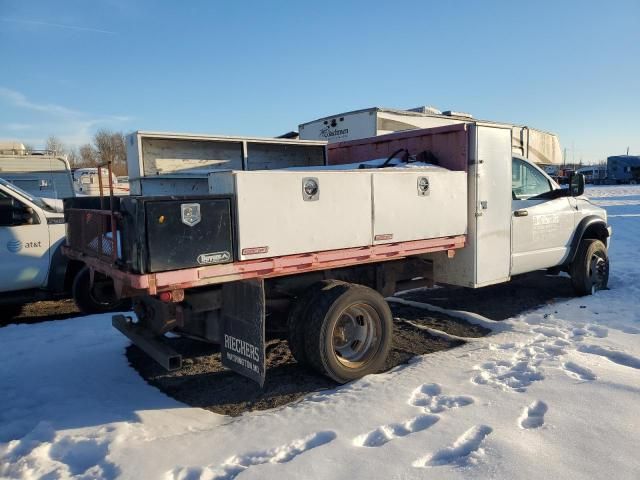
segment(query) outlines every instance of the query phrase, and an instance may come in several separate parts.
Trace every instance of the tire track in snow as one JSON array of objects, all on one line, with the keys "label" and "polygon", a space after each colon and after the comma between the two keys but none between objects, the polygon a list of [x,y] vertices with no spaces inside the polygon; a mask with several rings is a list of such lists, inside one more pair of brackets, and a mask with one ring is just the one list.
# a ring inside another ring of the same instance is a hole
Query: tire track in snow
[{"label": "tire track in snow", "polygon": [[454,464],[459,465],[463,465],[467,463],[477,461],[477,459],[484,455],[484,450],[480,447],[485,439],[493,430],[490,426],[484,425],[476,425],[465,432],[451,445],[423,458],[416,460],[413,464],[414,467],[421,468]]}]

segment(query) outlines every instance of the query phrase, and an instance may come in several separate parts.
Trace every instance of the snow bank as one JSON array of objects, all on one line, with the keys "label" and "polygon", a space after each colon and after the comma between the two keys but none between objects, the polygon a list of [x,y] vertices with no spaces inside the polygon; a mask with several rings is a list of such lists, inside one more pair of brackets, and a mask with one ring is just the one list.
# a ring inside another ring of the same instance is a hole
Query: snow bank
[{"label": "snow bank", "polygon": [[[461,347],[416,358],[410,364],[379,375],[373,375],[334,390],[310,395],[306,400],[274,411],[249,414],[233,419],[176,403],[142,381],[124,358],[125,339],[111,327],[108,315],[0,328],[0,475],[9,478],[117,478],[203,479],[398,478],[552,478],[556,479],[595,478],[638,479],[640,434],[640,324],[637,302],[640,297],[640,269],[637,240],[640,235],[640,205],[614,202],[640,196],[640,187],[590,187],[588,195],[613,201],[608,208],[613,227],[611,289],[593,296],[558,301],[501,323],[492,335],[472,341]],[[492,320],[466,315],[470,319],[494,327]]]}]

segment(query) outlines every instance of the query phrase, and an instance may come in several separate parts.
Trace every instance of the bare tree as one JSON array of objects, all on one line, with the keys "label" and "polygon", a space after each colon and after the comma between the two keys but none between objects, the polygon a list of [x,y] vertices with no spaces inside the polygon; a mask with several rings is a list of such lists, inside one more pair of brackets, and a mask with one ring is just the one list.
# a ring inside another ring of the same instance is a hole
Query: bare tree
[{"label": "bare tree", "polygon": [[46,150],[62,155],[66,153],[66,148],[60,139],[52,135],[47,138],[46,145]]},{"label": "bare tree", "polygon": [[73,168],[77,167],[81,162],[81,158],[78,149],[74,147],[69,147],[71,148],[68,148],[66,153],[70,166]]},{"label": "bare tree", "polygon": [[87,143],[79,147],[79,161],[77,165],[79,167],[95,167],[99,163],[97,154],[95,150],[92,145]]},{"label": "bare tree", "polygon": [[93,142],[96,155],[100,163],[111,162],[113,170],[116,175],[126,175],[127,170],[126,161],[126,155],[125,138],[122,132],[114,132],[104,129],[100,129],[94,136]]},{"label": "bare tree", "polygon": [[107,162],[111,162],[113,171],[116,175],[127,175],[125,138],[122,132],[113,132],[109,130],[103,129],[95,133],[91,143],[84,144],[77,148],[71,147],[66,147],[56,136],[50,136],[47,140],[46,145],[46,149],[56,153],[66,155],[72,167],[76,168],[87,167],[94,167]]}]

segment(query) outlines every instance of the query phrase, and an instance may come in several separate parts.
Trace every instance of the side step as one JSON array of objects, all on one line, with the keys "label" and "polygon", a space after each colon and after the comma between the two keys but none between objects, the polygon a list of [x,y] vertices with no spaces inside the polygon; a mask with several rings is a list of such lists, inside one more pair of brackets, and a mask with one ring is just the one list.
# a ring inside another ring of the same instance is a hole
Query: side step
[{"label": "side step", "polygon": [[123,315],[116,315],[112,317],[112,325],[124,335],[130,339],[134,345],[138,347],[162,366],[169,371],[180,369],[182,365],[182,356],[170,347],[160,341],[154,336],[143,332],[131,321],[131,317],[126,317]]}]

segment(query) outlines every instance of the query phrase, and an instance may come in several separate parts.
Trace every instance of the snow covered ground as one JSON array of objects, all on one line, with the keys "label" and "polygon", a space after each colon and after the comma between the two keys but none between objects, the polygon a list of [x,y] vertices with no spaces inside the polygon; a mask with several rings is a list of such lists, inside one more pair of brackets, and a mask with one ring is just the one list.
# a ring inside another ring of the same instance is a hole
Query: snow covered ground
[{"label": "snow covered ground", "polygon": [[640,259],[640,186],[589,188],[587,194],[608,210],[614,234],[610,252],[612,265],[610,289],[589,297],[558,301],[500,323],[464,313],[459,314],[492,326],[495,333],[457,348],[416,358],[408,365],[326,392],[317,393],[288,407],[231,418],[182,405],[149,386],[129,366],[123,353],[128,341],[111,327],[108,315],[26,325],[14,325],[0,329],[0,478],[70,478],[193,479],[338,478],[358,479],[465,478],[640,479]]}]

